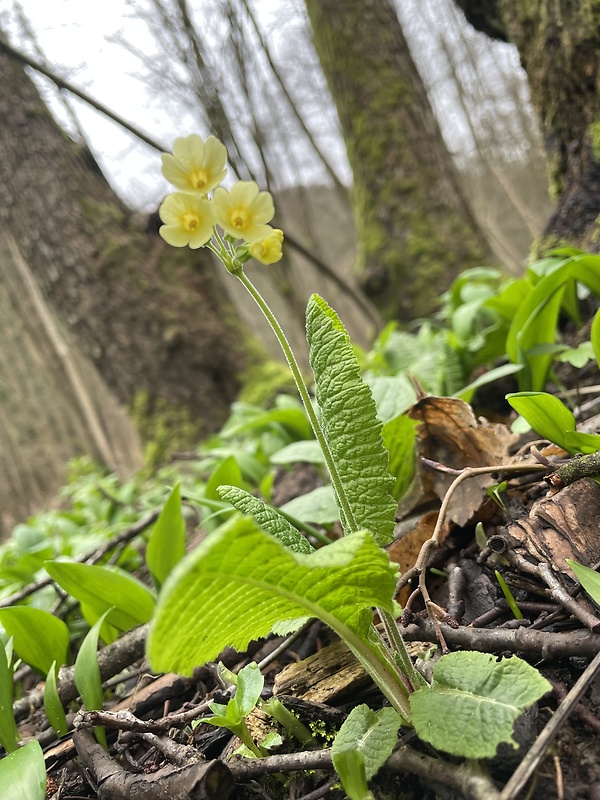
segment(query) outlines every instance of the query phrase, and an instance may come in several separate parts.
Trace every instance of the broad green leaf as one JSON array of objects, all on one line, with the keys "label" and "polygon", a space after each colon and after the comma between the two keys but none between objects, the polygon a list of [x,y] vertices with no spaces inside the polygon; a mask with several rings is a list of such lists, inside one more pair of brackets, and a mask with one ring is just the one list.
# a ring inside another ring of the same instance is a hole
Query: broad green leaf
[{"label": "broad green leaf", "polygon": [[300,534],[297,529],[274,508],[266,504],[259,499],[241,489],[231,486],[220,486],[218,491],[221,498],[229,502],[239,511],[246,516],[251,516],[262,530],[274,537],[288,548],[296,552],[309,553],[314,549],[305,537]]},{"label": "broad green leaf", "polygon": [[591,341],[581,342],[576,348],[564,348],[561,353],[556,357],[558,361],[568,363],[577,368],[582,368],[589,361],[593,359],[594,357],[593,347]]},{"label": "broad green leaf", "polygon": [[157,587],[160,587],[173,567],[185,554],[186,528],[181,509],[181,497],[179,484],[175,484],[157,520],[152,529],[146,549],[146,563]]},{"label": "broad green leaf", "polygon": [[328,485],[316,488],[312,491],[293,499],[280,507],[282,511],[304,522],[314,523],[318,525],[330,525],[340,518],[340,513],[332,485]]},{"label": "broad green leaf", "polygon": [[27,606],[16,606],[0,610],[0,622],[9,635],[13,637],[13,644],[15,652],[28,664],[43,676],[47,674],[53,662],[63,666],[67,661],[70,636],[68,629],[65,623],[47,611]]},{"label": "broad green leaf", "polygon": [[393,708],[385,707],[376,713],[365,704],[354,707],[342,725],[332,745],[332,761],[347,794],[352,800],[362,800],[371,797],[367,784],[383,765],[395,747],[401,722],[401,718]]},{"label": "broad green leaf", "polygon": [[389,454],[389,472],[394,477],[395,481],[391,494],[395,499],[399,499],[405,493],[413,477],[415,465],[415,451],[416,429],[419,423],[403,414],[390,420],[383,426],[382,433],[384,444]]},{"label": "broad green leaf", "polygon": [[499,744],[505,742],[516,745],[512,737],[514,722],[523,711],[552,688],[537,670],[515,656],[498,662],[495,656],[478,652],[456,652],[441,657],[435,667],[431,686],[420,688],[410,696],[413,724],[419,737],[437,748],[453,755],[474,759],[493,757]]},{"label": "broad green leaf", "polygon": [[276,622],[307,616],[318,617],[335,630],[351,648],[360,648],[372,622],[372,607],[376,605],[392,612],[396,570],[368,532],[357,532],[308,555],[293,553],[257,527],[252,519],[236,518],[211,534],[177,566],[163,588],[151,626],[147,644],[148,657],[155,670],[191,674],[195,667],[213,659],[227,646],[244,651],[250,640],[265,636]]},{"label": "broad green leaf", "polygon": [[139,581],[119,568],[60,561],[46,562],[45,567],[49,575],[66,591],[81,602],[92,608],[97,614],[102,614],[110,607],[111,611],[107,618],[108,622],[124,631],[150,620],[154,610],[155,602],[150,590]]},{"label": "broad green leaf", "polygon": [[569,566],[573,571],[577,579],[590,597],[600,606],[600,574],[593,570],[570,559],[566,559]]},{"label": "broad green leaf", "polygon": [[350,508],[350,519],[346,518],[341,499],[337,498],[340,508],[341,520],[346,533],[362,528],[371,531],[380,546],[389,543],[393,537],[394,519],[396,504],[390,493],[394,482],[388,471],[389,458],[381,437],[382,425],[376,414],[375,402],[368,387],[361,378],[359,365],[345,329],[338,316],[319,295],[313,295],[307,305],[306,322],[311,364],[315,378],[317,402],[321,411],[321,423]]},{"label": "broad green leaf", "polygon": [[595,359],[600,368],[600,309],[595,315],[592,324],[590,336]]},{"label": "broad green leaf", "polygon": [[13,698],[13,673],[4,645],[0,641],[0,743],[8,753],[17,749],[19,737],[12,708]]},{"label": "broad green leaf", "polygon": [[45,800],[46,794],[46,768],[43,753],[39,742],[32,741],[23,747],[14,751],[0,761],[0,787],[2,787],[2,800]]},{"label": "broad green leaf", "polygon": [[315,439],[302,441],[294,442],[284,447],[270,457],[271,464],[284,465],[288,465],[298,463],[324,464],[324,459],[323,454],[319,444]]},{"label": "broad green leaf", "polygon": [[64,710],[58,693],[56,680],[58,668],[54,661],[46,677],[43,702],[46,716],[58,737],[65,735],[68,731],[68,726]]},{"label": "broad green leaf", "polygon": [[542,392],[521,392],[506,395],[507,401],[529,424],[541,437],[545,438],[572,453],[577,452],[567,445],[565,434],[569,431],[576,431],[575,419],[571,411],[555,396]]},{"label": "broad green leaf", "polygon": [[370,389],[376,406],[377,415],[382,424],[403,413],[416,401],[416,394],[413,384],[404,373],[393,376],[378,376],[365,378],[365,382]]},{"label": "broad green leaf", "polygon": [[600,435],[594,434],[588,434],[577,431],[567,431],[564,438],[565,448],[568,452],[573,453],[591,454],[600,450]]},{"label": "broad green leaf", "polygon": [[[103,706],[103,698],[102,681],[98,661],[97,650],[100,631],[103,623],[109,614],[110,608],[98,620],[87,633],[78,652],[74,668],[74,681],[86,710],[101,710]],[[96,737],[100,744],[107,750],[106,736],[104,728],[98,727],[95,731]]]},{"label": "broad green leaf", "polygon": [[239,671],[237,676],[238,680],[234,696],[230,702],[240,718],[247,716],[255,707],[261,695],[264,685],[264,678],[260,671],[257,663],[252,662]]}]

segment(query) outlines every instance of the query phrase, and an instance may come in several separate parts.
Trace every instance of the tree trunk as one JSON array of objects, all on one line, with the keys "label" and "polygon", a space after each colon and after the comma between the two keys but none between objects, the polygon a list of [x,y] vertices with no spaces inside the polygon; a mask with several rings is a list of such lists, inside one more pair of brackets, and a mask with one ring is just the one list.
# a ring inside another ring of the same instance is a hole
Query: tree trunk
[{"label": "tree trunk", "polygon": [[166,245],[157,234],[157,219],[148,231],[118,199],[92,158],[57,126],[22,67],[0,51],[0,198],[0,227],[10,233],[43,294],[60,321],[92,362],[118,399],[137,415],[143,436],[155,439],[157,420],[167,437],[183,430],[191,439],[222,424],[238,388],[238,376],[246,360],[236,316],[226,299],[207,251],[177,250]]},{"label": "tree trunk", "polygon": [[548,162],[551,192],[559,203],[546,228],[546,245],[568,242],[598,252],[600,248],[600,27],[600,2],[596,0],[543,0],[533,3],[528,0],[456,0],[474,26],[488,34],[515,43],[529,79],[533,102],[541,122]]},{"label": "tree trunk", "polygon": [[358,237],[358,267],[365,292],[386,317],[405,320],[431,313],[437,295],[446,289],[459,270],[490,258],[488,248],[463,196],[453,164],[437,125],[424,86],[413,63],[391,0],[306,0],[316,49],[336,104],[354,177],[353,198]]}]

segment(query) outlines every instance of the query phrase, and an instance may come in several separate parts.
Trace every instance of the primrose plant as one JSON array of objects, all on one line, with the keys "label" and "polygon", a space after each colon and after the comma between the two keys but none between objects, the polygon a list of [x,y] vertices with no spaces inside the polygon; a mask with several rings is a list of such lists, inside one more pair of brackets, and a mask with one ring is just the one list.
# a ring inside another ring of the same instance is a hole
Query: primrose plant
[{"label": "primrose plant", "polygon": [[[395,503],[390,492],[393,486],[373,397],[365,382],[345,328],[336,313],[316,294],[308,300],[306,326],[318,411],[314,407],[295,356],[276,317],[243,270],[250,257],[268,266],[282,259],[283,232],[268,225],[274,214],[273,198],[251,181],[239,181],[229,190],[219,185],[226,175],[227,150],[216,138],[193,135],[175,140],[172,154],[163,154],[163,174],[177,189],[160,206],[161,236],[173,246],[208,247],[216,254],[230,274],[243,284],[268,321],[283,350],[330,475],[345,537],[317,550],[280,512],[238,488],[224,485],[219,494],[244,515],[227,521],[177,564],[164,582],[146,644],[150,662],[155,669],[190,674],[198,665],[214,659],[227,645],[243,651],[251,639],[296,629],[306,618],[318,617],[332,628],[344,641],[386,697],[397,717],[384,723],[395,733],[399,724],[412,726],[422,739],[451,754],[473,758],[492,756],[500,742],[512,742],[512,725],[517,716],[550,688],[535,669],[516,657],[498,662],[488,654],[462,652],[441,656],[429,685],[414,667],[394,619],[397,570],[384,548],[393,538]],[[359,739],[371,724],[384,724],[365,706],[353,720]],[[354,774],[364,768],[368,779],[374,772],[372,761],[347,767]],[[375,627],[373,609],[377,610],[382,625]],[[337,758],[343,773],[346,755]]]}]

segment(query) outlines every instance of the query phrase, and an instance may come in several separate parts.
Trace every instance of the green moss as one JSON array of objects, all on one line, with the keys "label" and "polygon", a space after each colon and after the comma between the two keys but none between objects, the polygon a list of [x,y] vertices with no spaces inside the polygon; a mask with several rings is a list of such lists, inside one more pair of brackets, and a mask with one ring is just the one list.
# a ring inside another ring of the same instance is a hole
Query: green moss
[{"label": "green moss", "polygon": [[189,408],[174,406],[163,398],[151,399],[147,390],[141,390],[136,394],[130,408],[130,415],[145,445],[145,464],[150,471],[166,462],[171,454],[177,451],[191,449],[200,441],[204,433],[202,421],[192,418]]},{"label": "green moss", "polygon": [[80,199],[80,204],[86,221],[92,223],[96,228],[100,228],[108,231],[112,228],[122,228],[125,223],[125,211],[116,204],[103,203],[97,202],[88,197],[84,197]]}]

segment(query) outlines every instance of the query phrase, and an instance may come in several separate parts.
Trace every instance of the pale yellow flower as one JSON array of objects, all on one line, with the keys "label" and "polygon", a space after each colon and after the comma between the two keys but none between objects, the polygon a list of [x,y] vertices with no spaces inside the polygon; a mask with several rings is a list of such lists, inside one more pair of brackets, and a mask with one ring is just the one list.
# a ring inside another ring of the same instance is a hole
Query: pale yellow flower
[{"label": "pale yellow flower", "polygon": [[203,246],[211,237],[216,220],[211,200],[193,194],[176,192],[166,197],[159,209],[160,218],[165,224],[159,230],[160,235],[170,244],[177,247],[182,247],[189,245],[193,250]]},{"label": "pale yellow flower", "polygon": [[204,141],[196,134],[192,134],[186,137],[174,139],[173,154],[162,154],[162,172],[166,179],[181,191],[198,193],[204,195],[220,184],[226,175],[227,152],[225,147],[216,137],[210,136]]},{"label": "pale yellow flower", "polygon": [[238,181],[229,192],[221,187],[215,190],[213,203],[218,224],[222,227],[225,232],[236,239],[243,239],[248,242],[255,242],[266,238],[272,230],[268,224],[274,215],[274,209],[272,197],[269,192],[259,192],[259,186],[253,181]]},{"label": "pale yellow flower", "polygon": [[284,235],[282,230],[278,229],[271,229],[269,235],[262,240],[251,244],[248,251],[251,256],[263,264],[268,265],[278,262],[282,257],[282,246]]}]

